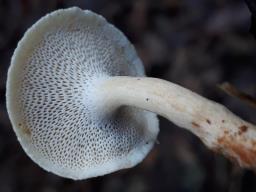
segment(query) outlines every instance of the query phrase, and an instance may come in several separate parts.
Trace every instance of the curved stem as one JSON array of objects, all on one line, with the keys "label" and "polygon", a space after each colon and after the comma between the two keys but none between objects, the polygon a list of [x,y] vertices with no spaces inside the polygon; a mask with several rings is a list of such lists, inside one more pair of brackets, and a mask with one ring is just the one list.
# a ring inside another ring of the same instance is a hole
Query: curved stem
[{"label": "curved stem", "polygon": [[105,109],[114,110],[123,105],[133,106],[154,112],[168,119],[175,124],[188,130],[199,137],[207,146],[213,150],[223,154],[243,167],[252,168],[256,168],[256,127],[235,115],[223,106],[213,101],[207,99],[191,91],[173,83],[154,78],[140,77],[130,77],[118,76],[116,77],[112,77],[104,81],[100,86],[100,91],[106,104]]}]

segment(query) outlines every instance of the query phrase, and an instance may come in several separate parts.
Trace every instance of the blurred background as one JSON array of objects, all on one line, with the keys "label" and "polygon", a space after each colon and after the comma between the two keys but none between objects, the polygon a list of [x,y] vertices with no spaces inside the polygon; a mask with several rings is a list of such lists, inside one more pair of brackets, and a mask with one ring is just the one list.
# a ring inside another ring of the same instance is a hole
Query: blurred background
[{"label": "blurred background", "polygon": [[256,109],[251,108],[242,102],[227,95],[218,89],[216,85],[228,81],[249,94],[256,95],[256,41],[249,31],[251,19],[250,13],[244,1],[240,0],[124,0],[14,0],[0,0],[0,192],[85,192],[204,192],[251,192],[256,191],[256,174],[251,171],[241,169],[228,161],[223,157],[210,151],[194,136],[185,130],[181,129],[164,119],[160,118],[161,131],[159,135],[159,142],[143,162],[134,168],[117,172],[103,177],[81,181],[74,181],[56,176],[43,170],[30,160],[23,151],[16,138],[7,115],[5,104],[5,88],[7,72],[11,57],[18,41],[32,24],[47,13],[57,9],[73,6],[78,6],[83,9],[89,9],[101,14],[118,28],[123,31],[135,46],[145,66],[147,75],[172,81],[225,105],[230,109],[247,120],[256,123]]}]

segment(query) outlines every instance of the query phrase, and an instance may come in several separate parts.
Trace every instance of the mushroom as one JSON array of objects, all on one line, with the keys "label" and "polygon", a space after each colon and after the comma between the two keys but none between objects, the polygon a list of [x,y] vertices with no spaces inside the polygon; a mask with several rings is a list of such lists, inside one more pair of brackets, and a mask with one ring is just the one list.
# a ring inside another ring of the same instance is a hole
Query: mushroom
[{"label": "mushroom", "polygon": [[63,177],[75,179],[84,179],[98,176],[134,166],[143,160],[155,143],[158,132],[158,120],[155,113],[165,117],[178,126],[187,129],[200,138],[204,144],[210,148],[223,154],[243,167],[256,168],[256,131],[255,126],[243,120],[222,106],[178,85],[160,79],[145,77],[144,69],[141,61],[138,57],[134,48],[121,31],[109,23],[101,16],[87,10],[85,11],[74,7],[55,11],[42,18],[29,29],[19,43],[13,55],[8,73],[6,98],[8,113],[14,130],[23,149],[31,159],[44,169]]}]

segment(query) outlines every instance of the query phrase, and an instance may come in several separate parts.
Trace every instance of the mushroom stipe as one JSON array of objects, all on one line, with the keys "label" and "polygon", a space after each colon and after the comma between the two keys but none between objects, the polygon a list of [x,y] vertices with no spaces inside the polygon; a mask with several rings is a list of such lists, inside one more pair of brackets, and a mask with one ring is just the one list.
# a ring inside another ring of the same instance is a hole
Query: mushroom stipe
[{"label": "mushroom stipe", "polygon": [[126,168],[132,167],[142,161],[157,141],[158,127],[158,120],[156,114],[163,116],[178,126],[188,130],[200,138],[207,147],[224,155],[241,166],[252,169],[256,169],[256,127],[235,115],[223,106],[178,85],[160,79],[145,77],[144,68],[133,46],[122,32],[109,23],[101,16],[87,10],[85,11],[74,7],[55,11],[42,18],[29,29],[20,41],[13,55],[8,73],[6,98],[8,113],[14,130],[23,149],[32,160],[46,170],[63,177],[74,179],[85,179],[102,175]]}]

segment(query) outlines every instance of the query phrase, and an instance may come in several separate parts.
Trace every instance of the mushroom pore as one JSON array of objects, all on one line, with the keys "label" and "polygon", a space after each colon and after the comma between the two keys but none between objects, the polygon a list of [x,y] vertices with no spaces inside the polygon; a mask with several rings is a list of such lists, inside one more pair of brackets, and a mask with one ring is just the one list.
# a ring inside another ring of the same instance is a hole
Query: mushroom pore
[{"label": "mushroom pore", "polygon": [[13,55],[8,73],[6,98],[8,113],[14,130],[23,148],[30,158],[43,168],[60,176],[75,179],[83,179],[103,175],[121,169],[132,167],[144,159],[155,143],[158,132],[158,121],[155,113],[168,119],[180,127],[187,129],[199,137],[206,146],[225,155],[243,167],[256,168],[256,137],[255,126],[241,119],[219,104],[202,97],[191,91],[170,82],[154,78],[145,77],[143,66],[133,46],[122,33],[102,17],[90,11],[85,11],[74,7],[53,12],[42,18],[29,29],[19,43]]}]

